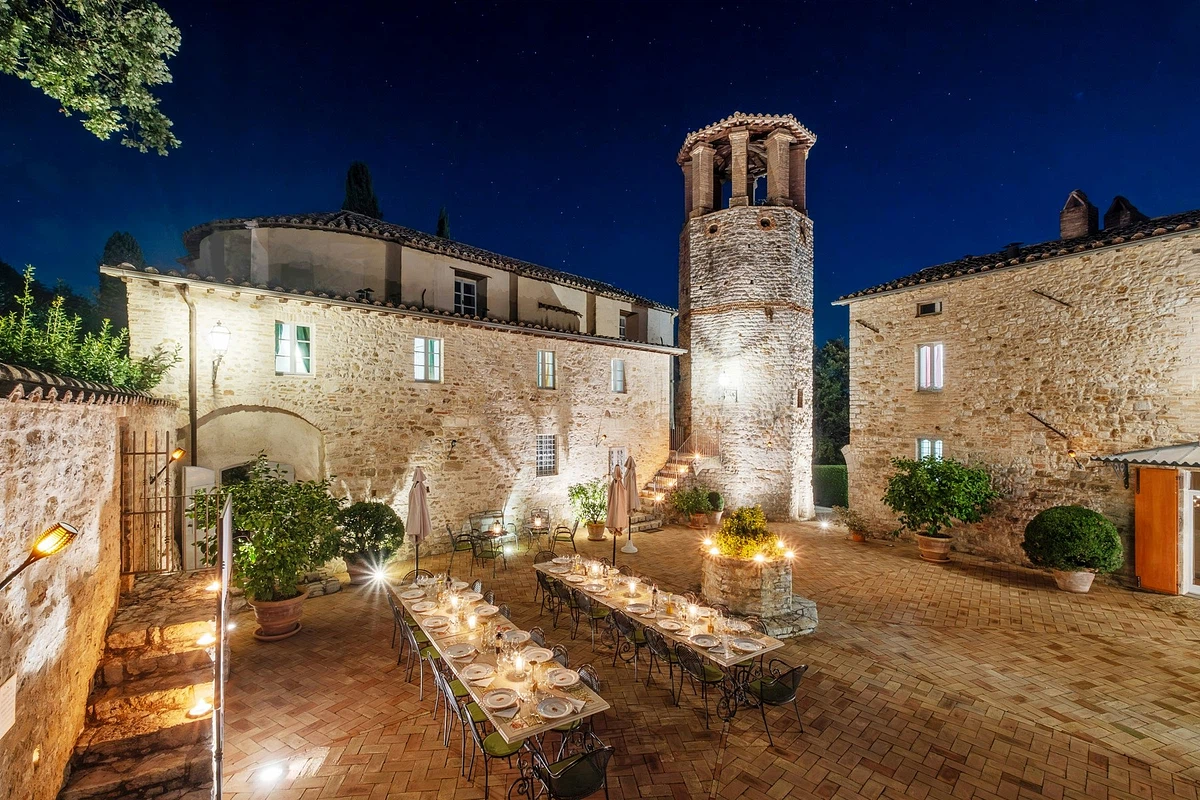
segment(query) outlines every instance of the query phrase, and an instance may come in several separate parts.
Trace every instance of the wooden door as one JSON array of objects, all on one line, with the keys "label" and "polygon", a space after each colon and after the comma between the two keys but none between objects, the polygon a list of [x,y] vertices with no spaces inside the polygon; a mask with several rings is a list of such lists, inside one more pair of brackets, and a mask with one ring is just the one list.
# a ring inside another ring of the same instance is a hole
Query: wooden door
[{"label": "wooden door", "polygon": [[1173,469],[1139,467],[1135,500],[1135,571],[1142,589],[1173,594],[1178,593],[1178,502],[1177,471]]}]

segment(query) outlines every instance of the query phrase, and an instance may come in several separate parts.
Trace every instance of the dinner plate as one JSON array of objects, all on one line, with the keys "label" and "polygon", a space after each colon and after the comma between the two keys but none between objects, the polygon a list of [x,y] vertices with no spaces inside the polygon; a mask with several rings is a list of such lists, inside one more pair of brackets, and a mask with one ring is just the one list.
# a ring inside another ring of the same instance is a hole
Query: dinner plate
[{"label": "dinner plate", "polygon": [[548,697],[541,700],[537,706],[537,711],[539,715],[546,719],[560,719],[569,715],[573,710],[573,705],[564,699],[556,697]]},{"label": "dinner plate", "polygon": [[577,684],[581,680],[577,671],[565,668],[556,668],[547,671],[546,676],[549,683],[553,686],[559,688],[568,688]]},{"label": "dinner plate", "polygon": [[565,575],[564,578],[567,582],[575,584],[581,583],[586,580],[585,576],[579,575]]},{"label": "dinner plate", "polygon": [[423,614],[431,612],[437,608],[437,604],[432,601],[422,601],[414,604],[412,610],[417,613]]},{"label": "dinner plate", "polygon": [[498,710],[510,707],[517,704],[517,693],[511,689],[505,688],[499,688],[487,692],[482,698],[483,705],[492,710]]},{"label": "dinner plate", "polygon": [[527,662],[548,662],[553,658],[553,654],[551,650],[540,647],[528,647],[522,653]]},{"label": "dinner plate", "polygon": [[735,632],[746,632],[751,630],[751,626],[744,621],[732,619],[727,619],[725,625],[731,630]]},{"label": "dinner plate", "polygon": [[461,594],[460,598],[462,602],[469,603],[473,603],[481,600],[483,596],[480,592],[466,592]]},{"label": "dinner plate", "polygon": [[472,681],[484,679],[494,674],[494,669],[491,665],[484,663],[472,663],[462,669],[461,674],[464,679]]},{"label": "dinner plate", "polygon": [[504,640],[509,643],[518,644],[523,643],[530,640],[530,634],[525,631],[514,629],[506,632],[503,635]]},{"label": "dinner plate", "polygon": [[425,591],[422,589],[411,589],[401,593],[401,598],[410,600],[419,599],[425,597]]},{"label": "dinner plate", "polygon": [[697,646],[703,648],[711,648],[716,646],[719,644],[719,640],[715,636],[708,634],[697,634],[690,637],[690,641]]},{"label": "dinner plate", "polygon": [[467,582],[455,579],[451,583],[451,588],[456,591],[461,590],[467,588],[469,584]]},{"label": "dinner plate", "polygon": [[631,613],[641,615],[649,612],[652,610],[650,605],[643,603],[632,603],[626,606],[626,610]]},{"label": "dinner plate", "polygon": [[606,592],[607,588],[604,584],[598,583],[586,583],[581,588],[590,592],[597,593]]},{"label": "dinner plate", "polygon": [[743,638],[736,638],[731,641],[731,645],[736,649],[746,653],[756,652],[762,649],[762,645],[754,639],[742,637]]},{"label": "dinner plate", "polygon": [[476,616],[483,617],[491,616],[498,613],[498,607],[490,604],[481,604],[473,609],[472,611]]},{"label": "dinner plate", "polygon": [[553,574],[561,574],[565,573],[569,571],[570,567],[566,565],[552,565],[547,567],[546,566],[546,571]]},{"label": "dinner plate", "polygon": [[567,564],[571,562],[572,558],[567,556],[563,556],[561,557],[556,557],[552,559],[552,562],[556,564]]},{"label": "dinner plate", "polygon": [[444,652],[447,657],[454,659],[460,659],[465,658],[475,653],[475,647],[469,643],[459,643],[445,648]]},{"label": "dinner plate", "polygon": [[679,631],[683,629],[684,625],[678,621],[673,619],[663,619],[658,623],[661,628],[668,631]]},{"label": "dinner plate", "polygon": [[449,626],[450,622],[449,618],[442,616],[428,616],[421,622],[424,627],[437,630],[445,628]]}]

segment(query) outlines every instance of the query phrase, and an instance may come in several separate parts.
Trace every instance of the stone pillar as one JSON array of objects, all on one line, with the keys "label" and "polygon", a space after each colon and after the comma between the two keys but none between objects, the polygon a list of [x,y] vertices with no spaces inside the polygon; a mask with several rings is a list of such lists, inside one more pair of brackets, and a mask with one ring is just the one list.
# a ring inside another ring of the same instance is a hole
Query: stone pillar
[{"label": "stone pillar", "polygon": [[685,219],[690,217],[693,205],[692,164],[689,160],[682,165],[682,169],[684,181]]},{"label": "stone pillar", "polygon": [[700,143],[692,151],[691,171],[692,195],[692,202],[689,217],[694,217],[709,213],[714,209],[714,179],[713,181],[715,151],[712,145],[707,143]]},{"label": "stone pillar", "polygon": [[729,134],[729,139],[731,147],[730,166],[732,187],[731,192],[730,207],[745,206],[749,204],[747,180],[748,176],[748,148],[749,132],[746,128],[733,129]]},{"label": "stone pillar", "polygon": [[795,138],[787,131],[780,128],[769,133],[766,141],[767,159],[767,203],[774,205],[790,205],[790,168],[791,164],[790,147]]},{"label": "stone pillar", "polygon": [[806,161],[808,149],[805,145],[796,144],[790,147],[789,154],[790,160],[788,181],[789,185],[789,190],[788,194],[794,207],[807,214],[806,193]]},{"label": "stone pillar", "polygon": [[254,223],[247,223],[250,233],[250,245],[249,249],[250,255],[250,283],[256,286],[269,284],[269,260],[267,248],[268,231],[259,229]]}]

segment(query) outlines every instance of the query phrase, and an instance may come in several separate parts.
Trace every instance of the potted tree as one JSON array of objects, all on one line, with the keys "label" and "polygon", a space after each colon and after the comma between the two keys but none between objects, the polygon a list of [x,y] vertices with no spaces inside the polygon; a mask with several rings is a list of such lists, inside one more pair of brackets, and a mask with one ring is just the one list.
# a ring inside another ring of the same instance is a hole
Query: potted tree
[{"label": "potted tree", "polygon": [[924,560],[939,563],[948,563],[952,537],[947,531],[956,521],[968,523],[977,522],[990,512],[992,503],[1001,496],[993,487],[985,469],[969,467],[955,460],[928,457],[917,460],[896,458],[891,461],[896,471],[889,481],[883,497],[883,502],[896,513],[903,527],[915,533],[921,556]]},{"label": "potted tree", "polygon": [[703,487],[696,486],[689,488],[681,488],[672,494],[672,503],[677,511],[689,518],[689,527],[702,530],[707,522],[707,514],[711,509],[708,494],[708,490]]},{"label": "potted tree", "polygon": [[834,506],[832,510],[836,522],[848,529],[851,540],[855,542],[865,542],[868,525],[866,518],[862,515],[844,506]]},{"label": "potted tree", "polygon": [[1030,561],[1036,566],[1050,569],[1060,590],[1077,593],[1088,593],[1096,574],[1113,572],[1124,565],[1123,547],[1115,525],[1102,514],[1081,506],[1073,505],[1051,507],[1040,512],[1026,526],[1022,547]]},{"label": "potted tree", "polygon": [[722,495],[717,490],[712,490],[707,493],[707,497],[710,509],[708,512],[708,524],[715,528],[720,525],[725,503]]},{"label": "potted tree", "polygon": [[591,481],[575,484],[568,487],[568,499],[577,517],[585,523],[588,531],[588,539],[592,541],[603,541],[607,514],[607,500],[608,486],[605,479],[598,478]]},{"label": "potted tree", "polygon": [[[188,514],[197,519],[214,519],[227,497],[231,498],[235,531],[232,557],[234,582],[245,591],[259,626],[253,635],[260,640],[272,641],[289,637],[299,631],[303,604],[308,592],[298,588],[303,572],[313,566],[322,564],[337,553],[339,545],[337,522],[340,502],[329,494],[329,481],[290,481],[261,454],[250,467],[244,480],[224,486],[220,490],[197,493]],[[217,556],[217,537],[211,536],[198,544],[208,563],[215,564]]]},{"label": "potted tree", "polygon": [[384,503],[369,501],[359,501],[339,511],[339,519],[342,531],[340,548],[353,584],[358,585],[366,582],[378,572],[387,560],[402,545],[404,534],[404,525],[392,507]]}]

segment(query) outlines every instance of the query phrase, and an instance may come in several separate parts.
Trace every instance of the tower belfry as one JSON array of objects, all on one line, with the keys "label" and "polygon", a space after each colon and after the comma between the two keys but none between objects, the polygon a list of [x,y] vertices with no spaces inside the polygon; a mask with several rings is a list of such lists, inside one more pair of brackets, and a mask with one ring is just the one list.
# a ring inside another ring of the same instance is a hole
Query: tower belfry
[{"label": "tower belfry", "polygon": [[[692,442],[712,442],[720,452],[721,468],[714,481],[731,507],[759,504],[774,519],[811,517],[812,511],[813,226],[806,209],[806,161],[816,137],[792,116],[736,114],[688,135],[676,159],[683,170],[686,219],[680,238],[680,345],[688,350],[681,360],[677,421]],[[765,176],[765,195],[755,188]]]}]

